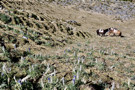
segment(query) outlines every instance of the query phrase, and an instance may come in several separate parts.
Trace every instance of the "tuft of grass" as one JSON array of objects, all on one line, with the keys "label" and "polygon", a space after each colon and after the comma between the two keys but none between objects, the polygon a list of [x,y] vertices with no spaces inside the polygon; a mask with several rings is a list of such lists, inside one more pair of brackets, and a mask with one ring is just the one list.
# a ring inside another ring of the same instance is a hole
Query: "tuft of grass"
[{"label": "tuft of grass", "polygon": [[9,24],[11,22],[11,18],[9,16],[2,13],[0,13],[0,20],[6,24]]}]

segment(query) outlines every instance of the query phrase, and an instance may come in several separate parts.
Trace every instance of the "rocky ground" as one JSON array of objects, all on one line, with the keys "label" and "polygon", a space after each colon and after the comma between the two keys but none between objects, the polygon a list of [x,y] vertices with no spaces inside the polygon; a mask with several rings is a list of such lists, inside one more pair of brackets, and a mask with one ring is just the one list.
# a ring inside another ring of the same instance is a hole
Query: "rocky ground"
[{"label": "rocky ground", "polygon": [[79,8],[81,8],[88,11],[92,11],[103,14],[109,15],[113,15],[114,17],[114,19],[123,21],[131,19],[135,17],[135,4],[130,2],[118,1],[114,2],[94,2],[89,4],[89,3],[79,6]]},{"label": "rocky ground", "polygon": [[[120,1],[122,2],[82,2],[69,0],[65,2],[45,2],[35,1],[29,0],[29,2],[22,2],[18,0],[8,1],[2,0],[0,4],[2,8],[0,12],[0,63],[1,61],[0,68],[0,89],[13,90],[11,89],[28,90],[42,90],[51,89],[57,90],[61,89],[70,90],[85,90],[83,89],[90,90],[110,90],[108,89],[117,90],[134,90],[135,86],[135,78],[134,74],[135,68],[135,50],[134,46],[135,42],[134,39],[135,29],[134,22],[135,24],[134,13],[134,3]],[[96,35],[96,30],[100,28],[104,28],[115,27],[119,29],[122,33],[124,37],[101,37]]]},{"label": "rocky ground", "polygon": [[123,21],[131,19],[135,17],[135,3],[133,3],[129,1],[123,1],[115,0],[105,1],[107,0],[102,1],[98,1],[86,0],[82,1],[78,0],[80,1],[67,0],[66,2],[66,0],[63,2],[58,2],[58,4],[60,4],[64,6],[67,5],[73,5],[77,4],[78,5],[77,7],[78,9],[82,9],[87,11],[100,13],[103,14],[115,16],[114,17],[115,20],[119,20]]}]

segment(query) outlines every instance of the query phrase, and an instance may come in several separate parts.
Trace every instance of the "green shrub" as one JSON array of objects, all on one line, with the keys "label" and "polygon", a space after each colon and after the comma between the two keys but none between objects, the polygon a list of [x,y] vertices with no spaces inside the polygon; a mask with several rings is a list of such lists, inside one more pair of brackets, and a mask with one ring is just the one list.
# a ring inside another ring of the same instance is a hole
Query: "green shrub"
[{"label": "green shrub", "polygon": [[5,23],[7,24],[11,22],[11,18],[9,16],[2,13],[0,13],[0,20]]}]

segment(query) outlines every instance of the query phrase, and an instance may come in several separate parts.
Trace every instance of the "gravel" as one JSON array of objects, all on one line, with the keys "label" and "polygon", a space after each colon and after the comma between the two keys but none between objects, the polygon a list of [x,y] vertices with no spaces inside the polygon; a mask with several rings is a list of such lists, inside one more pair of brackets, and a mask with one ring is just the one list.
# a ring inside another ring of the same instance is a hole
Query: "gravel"
[{"label": "gravel", "polygon": [[99,13],[108,15],[112,15],[116,17],[114,19],[118,20],[122,20],[123,21],[135,18],[135,3],[120,1],[118,2],[108,2],[110,3],[106,2],[95,2],[95,4],[91,3],[87,4],[89,3],[81,5],[77,8],[80,8],[86,10],[87,8],[87,11],[93,11]]},{"label": "gravel", "polygon": [[60,4],[64,6],[70,5],[74,5],[76,4],[78,9],[83,9],[83,10],[95,12],[108,15],[113,15],[114,17],[114,19],[123,21],[128,20],[135,18],[135,3],[134,3],[127,1],[112,0],[108,1],[103,0],[99,1],[91,0],[64,0],[62,1],[58,1],[57,4]]}]

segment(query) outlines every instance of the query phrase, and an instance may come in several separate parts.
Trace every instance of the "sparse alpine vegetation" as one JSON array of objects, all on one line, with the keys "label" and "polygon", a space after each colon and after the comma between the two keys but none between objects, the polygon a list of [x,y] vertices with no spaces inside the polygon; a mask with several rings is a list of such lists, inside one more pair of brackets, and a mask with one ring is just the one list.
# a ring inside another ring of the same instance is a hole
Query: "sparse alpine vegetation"
[{"label": "sparse alpine vegetation", "polygon": [[[87,90],[91,89],[98,90],[105,90],[109,89],[114,90],[129,90],[127,89],[135,90],[135,77],[134,73],[135,69],[135,55],[133,51],[131,51],[132,47],[132,43],[125,44],[126,39],[128,43],[129,38],[111,37],[98,37],[93,34],[89,31],[84,31],[82,27],[82,23],[75,20],[71,20],[61,19],[48,15],[48,12],[51,13],[54,11],[51,9],[45,13],[33,12],[28,6],[26,10],[24,4],[33,5],[44,5],[44,3],[40,3],[36,1],[34,2],[22,2],[17,0],[13,1],[3,0],[0,3],[0,7],[2,7],[0,14],[0,68],[0,89],[13,90],[59,90],[82,90],[86,89]],[[67,3],[66,5],[70,4],[73,0],[69,0],[70,2],[66,2],[58,0],[57,4]],[[47,4],[53,4],[49,2],[57,2],[54,0],[48,0]],[[111,42],[110,46],[107,44]],[[77,29],[81,27],[78,31]]]}]

